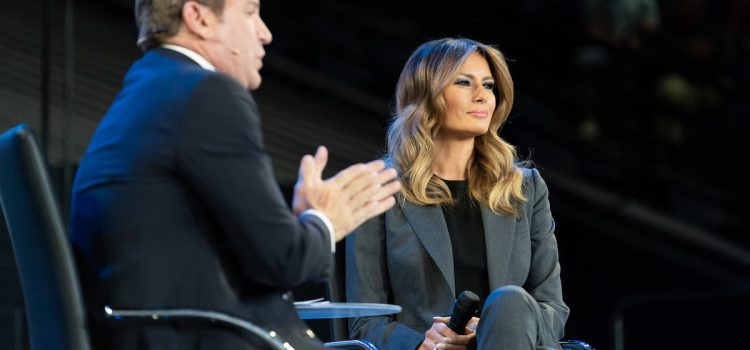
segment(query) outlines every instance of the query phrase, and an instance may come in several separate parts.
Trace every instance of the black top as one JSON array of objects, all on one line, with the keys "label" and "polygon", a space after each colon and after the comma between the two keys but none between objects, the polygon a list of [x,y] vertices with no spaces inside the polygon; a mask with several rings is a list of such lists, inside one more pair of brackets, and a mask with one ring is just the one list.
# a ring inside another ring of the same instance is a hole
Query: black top
[{"label": "black top", "polygon": [[475,200],[471,199],[467,192],[467,182],[462,180],[444,180],[456,201],[454,205],[447,204],[442,207],[452,246],[456,297],[464,290],[471,290],[479,296],[482,305],[489,293],[489,285],[486,254],[486,248],[480,206]]}]

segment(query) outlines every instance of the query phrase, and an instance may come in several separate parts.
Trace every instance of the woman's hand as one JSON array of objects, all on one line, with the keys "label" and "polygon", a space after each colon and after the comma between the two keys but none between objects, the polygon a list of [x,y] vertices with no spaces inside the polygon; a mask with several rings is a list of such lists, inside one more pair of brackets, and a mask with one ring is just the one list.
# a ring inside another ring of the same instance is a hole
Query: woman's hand
[{"label": "woman's hand", "polygon": [[473,317],[468,324],[464,335],[459,335],[452,331],[447,325],[451,317],[434,317],[434,322],[431,327],[425,333],[425,340],[420,344],[419,350],[432,350],[436,349],[459,350],[466,350],[475,340],[476,335],[475,331],[479,318]]},{"label": "woman's hand", "polygon": [[476,317],[472,317],[472,319],[468,322],[466,327],[467,329],[467,335],[469,331],[474,332],[476,332],[477,327],[480,319]]}]

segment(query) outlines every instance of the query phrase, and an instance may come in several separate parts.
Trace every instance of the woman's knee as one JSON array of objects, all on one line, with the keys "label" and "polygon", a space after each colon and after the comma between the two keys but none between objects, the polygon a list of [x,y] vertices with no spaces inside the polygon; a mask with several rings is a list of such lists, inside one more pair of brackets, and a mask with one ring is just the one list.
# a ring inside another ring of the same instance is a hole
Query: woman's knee
[{"label": "woman's knee", "polygon": [[517,286],[504,286],[495,290],[490,294],[485,302],[484,310],[488,309],[494,309],[501,310],[505,313],[509,312],[517,315],[520,314],[533,313],[535,301],[525,289]]},{"label": "woman's knee", "polygon": [[493,291],[486,300],[481,314],[480,321],[477,331],[477,335],[480,349],[493,349],[502,344],[501,348],[533,348],[536,340],[537,324],[537,316],[535,311],[536,303],[525,289],[515,286],[504,286]]}]

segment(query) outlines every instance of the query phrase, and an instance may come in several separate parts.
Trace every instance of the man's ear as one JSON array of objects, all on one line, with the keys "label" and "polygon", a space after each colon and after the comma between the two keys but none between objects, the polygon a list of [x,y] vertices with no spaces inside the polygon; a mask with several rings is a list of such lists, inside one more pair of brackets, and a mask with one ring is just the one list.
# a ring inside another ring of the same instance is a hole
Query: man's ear
[{"label": "man's ear", "polygon": [[188,33],[195,35],[202,39],[212,38],[215,32],[214,27],[218,19],[215,13],[206,6],[193,1],[187,1],[182,8],[182,20],[184,28]]}]

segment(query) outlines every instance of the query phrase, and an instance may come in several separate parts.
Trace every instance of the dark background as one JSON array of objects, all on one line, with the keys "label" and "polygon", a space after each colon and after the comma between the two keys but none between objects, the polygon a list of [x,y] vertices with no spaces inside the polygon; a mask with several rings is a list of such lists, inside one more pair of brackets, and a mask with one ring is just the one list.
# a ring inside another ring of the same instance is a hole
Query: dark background
[{"label": "dark background", "polygon": [[[750,109],[750,2],[743,0],[641,0],[355,1],[264,0],[262,14],[275,36],[265,61],[263,87],[255,94],[263,113],[265,139],[281,189],[289,194],[300,157],[324,143],[331,151],[329,175],[349,164],[378,157],[382,153],[393,89],[403,63],[414,48],[424,41],[445,36],[465,36],[496,45],[507,55],[516,86],[516,104],[501,135],[518,147],[521,157],[533,160],[550,187],[550,197],[560,248],[564,296],[572,310],[565,337],[585,340],[600,349],[687,349],[744,348],[750,329],[750,248],[746,172]],[[0,131],[24,121],[38,133],[46,151],[64,212],[68,211],[69,187],[77,163],[98,121],[113,98],[130,63],[139,56],[130,0],[51,0],[35,1],[7,0],[0,11]],[[26,349],[23,303],[8,237],[0,224],[0,349]],[[296,293],[299,299],[314,295],[321,287],[307,286]],[[325,339],[325,323],[314,325]]]}]

